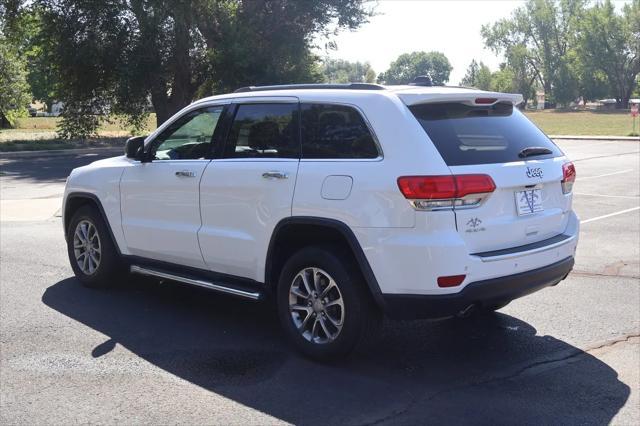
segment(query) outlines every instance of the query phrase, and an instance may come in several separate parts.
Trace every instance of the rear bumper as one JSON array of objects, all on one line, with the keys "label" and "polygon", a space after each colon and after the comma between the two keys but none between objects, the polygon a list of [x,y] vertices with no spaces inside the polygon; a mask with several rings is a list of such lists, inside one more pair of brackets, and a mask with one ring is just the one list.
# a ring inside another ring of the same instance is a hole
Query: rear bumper
[{"label": "rear bumper", "polygon": [[532,293],[546,287],[555,285],[564,279],[574,266],[574,257],[570,256],[560,261],[544,267],[512,275],[469,283],[459,293],[434,295],[398,294],[383,294],[385,313],[392,319],[414,319],[437,318],[452,316],[464,310],[471,305],[484,306],[504,303]]}]

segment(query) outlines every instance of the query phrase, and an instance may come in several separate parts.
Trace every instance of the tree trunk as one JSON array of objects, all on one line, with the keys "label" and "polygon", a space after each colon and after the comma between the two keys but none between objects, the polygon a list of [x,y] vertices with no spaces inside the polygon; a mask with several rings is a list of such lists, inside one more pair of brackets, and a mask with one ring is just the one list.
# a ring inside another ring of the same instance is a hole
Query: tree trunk
[{"label": "tree trunk", "polygon": [[161,90],[153,91],[152,92],[151,100],[156,114],[156,126],[158,127],[180,110],[191,103],[192,93],[186,93],[178,88],[180,86],[172,86],[172,96],[168,98],[167,93]]},{"label": "tree trunk", "polygon": [[[172,54],[172,59],[169,65],[169,69],[172,75],[170,86],[169,90],[166,83],[159,84],[157,88],[152,90],[152,103],[156,112],[156,120],[157,126],[159,126],[181,109],[191,103],[195,91],[192,79],[192,66],[189,52],[192,47],[192,42],[189,30],[191,15],[190,6],[183,5],[175,7],[173,11],[175,23],[173,33],[175,40],[175,45]],[[168,92],[172,95],[168,97]]]},{"label": "tree trunk", "polygon": [[545,105],[544,109],[548,109],[548,103],[547,98],[548,100],[551,95],[551,91],[552,91],[551,87],[551,83],[549,79],[545,79],[544,83],[545,101]]},{"label": "tree trunk", "polygon": [[158,88],[153,88],[151,91],[151,100],[156,116],[156,127],[159,127],[163,123],[169,118],[168,103],[168,98],[165,87],[160,87]]},{"label": "tree trunk", "polygon": [[627,88],[625,88],[621,90],[620,97],[620,105],[616,105],[616,107],[621,109],[625,109],[629,108],[629,101],[631,97],[633,90],[633,86],[631,85]]},{"label": "tree trunk", "polygon": [[5,128],[10,128],[10,124],[9,122],[2,111],[0,111],[0,129]]},{"label": "tree trunk", "polygon": [[154,104],[154,108],[156,115],[156,128],[160,127],[170,116],[170,115],[167,108],[165,103],[165,105],[160,105],[155,103],[155,102],[151,102]]}]

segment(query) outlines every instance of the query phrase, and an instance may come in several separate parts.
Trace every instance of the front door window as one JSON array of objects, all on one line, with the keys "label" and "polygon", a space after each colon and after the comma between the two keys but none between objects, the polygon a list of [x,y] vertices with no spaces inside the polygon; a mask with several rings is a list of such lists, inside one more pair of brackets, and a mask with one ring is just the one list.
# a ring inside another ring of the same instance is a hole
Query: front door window
[{"label": "front door window", "polygon": [[153,141],[152,154],[153,160],[193,160],[206,158],[211,149],[212,140],[214,132],[223,111],[223,106],[216,106],[190,111],[175,121],[169,126]]}]

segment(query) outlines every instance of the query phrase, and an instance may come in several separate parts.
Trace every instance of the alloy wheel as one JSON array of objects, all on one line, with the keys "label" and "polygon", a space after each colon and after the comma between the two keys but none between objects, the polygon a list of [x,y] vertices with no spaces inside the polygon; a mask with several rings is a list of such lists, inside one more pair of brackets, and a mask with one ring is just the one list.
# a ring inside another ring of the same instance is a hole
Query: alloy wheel
[{"label": "alloy wheel", "polygon": [[85,275],[91,275],[99,268],[101,257],[101,241],[97,229],[93,223],[88,220],[82,220],[77,224],[73,238],[73,245],[74,255],[78,266]]},{"label": "alloy wheel", "polygon": [[338,285],[329,274],[321,269],[313,267],[309,267],[300,271],[294,278],[290,286],[289,295],[289,309],[292,321],[301,335],[308,341],[319,344],[330,343],[338,337],[343,327],[345,315],[345,309],[343,299]]}]

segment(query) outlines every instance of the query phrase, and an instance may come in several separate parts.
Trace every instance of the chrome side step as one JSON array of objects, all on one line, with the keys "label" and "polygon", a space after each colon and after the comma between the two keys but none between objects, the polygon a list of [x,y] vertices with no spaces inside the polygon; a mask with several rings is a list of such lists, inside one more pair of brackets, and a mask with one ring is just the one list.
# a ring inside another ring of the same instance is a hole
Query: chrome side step
[{"label": "chrome side step", "polygon": [[135,265],[131,265],[130,272],[170,280],[205,288],[219,292],[254,300],[260,299],[261,294],[257,292],[251,292],[230,287],[220,284],[173,274],[153,269],[143,267]]}]

